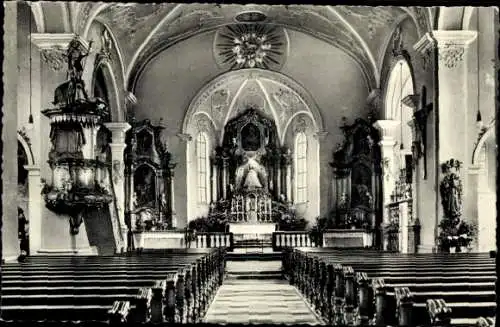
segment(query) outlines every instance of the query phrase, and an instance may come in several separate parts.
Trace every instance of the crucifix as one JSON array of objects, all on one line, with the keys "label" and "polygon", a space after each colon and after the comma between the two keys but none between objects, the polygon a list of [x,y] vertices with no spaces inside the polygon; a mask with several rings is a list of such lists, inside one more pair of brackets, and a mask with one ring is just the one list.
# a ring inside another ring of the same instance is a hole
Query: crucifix
[{"label": "crucifix", "polygon": [[424,174],[423,178],[426,179],[427,177],[427,158],[426,154],[427,144],[427,119],[429,115],[433,108],[433,103],[427,104],[426,93],[426,87],[422,85],[421,93],[416,95],[408,95],[401,101],[406,105],[414,110],[413,117],[416,123],[416,126],[420,135],[421,141],[415,141],[413,146],[414,146],[417,153],[413,155],[418,159],[423,155],[424,165]]}]

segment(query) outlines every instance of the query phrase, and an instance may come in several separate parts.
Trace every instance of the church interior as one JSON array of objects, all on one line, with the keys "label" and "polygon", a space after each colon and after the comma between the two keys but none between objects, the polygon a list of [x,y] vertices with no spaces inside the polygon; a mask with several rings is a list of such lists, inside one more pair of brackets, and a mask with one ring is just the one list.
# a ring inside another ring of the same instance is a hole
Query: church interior
[{"label": "church interior", "polygon": [[497,146],[495,117],[499,99],[499,15],[497,7],[432,7],[232,4],[5,1],[2,127],[3,160],[2,179],[0,318],[3,322],[56,320],[122,323],[277,323],[333,325],[494,326],[496,311]]}]

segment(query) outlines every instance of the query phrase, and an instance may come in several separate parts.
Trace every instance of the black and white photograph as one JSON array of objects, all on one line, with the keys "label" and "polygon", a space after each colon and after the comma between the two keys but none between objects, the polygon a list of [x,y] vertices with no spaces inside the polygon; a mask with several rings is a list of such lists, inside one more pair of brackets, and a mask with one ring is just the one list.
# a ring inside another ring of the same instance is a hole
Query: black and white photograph
[{"label": "black and white photograph", "polygon": [[498,6],[406,4],[264,4],[227,3],[27,1],[3,1],[2,113],[1,117],[0,324],[58,322],[120,325],[141,324],[376,326],[495,327],[497,303],[497,232],[500,187],[497,114],[500,110],[500,24]]}]

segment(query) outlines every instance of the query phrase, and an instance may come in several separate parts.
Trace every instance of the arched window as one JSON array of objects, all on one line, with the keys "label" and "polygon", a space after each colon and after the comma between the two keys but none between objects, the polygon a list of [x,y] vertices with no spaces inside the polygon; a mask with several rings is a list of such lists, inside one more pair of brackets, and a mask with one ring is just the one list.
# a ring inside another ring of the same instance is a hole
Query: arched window
[{"label": "arched window", "polygon": [[209,167],[208,144],[206,134],[202,132],[198,134],[196,141],[197,172],[198,176],[197,182],[198,194],[198,203],[208,203],[209,177],[209,173],[208,169]]},{"label": "arched window", "polygon": [[301,132],[296,135],[295,142],[295,183],[296,191],[295,202],[300,203],[307,202],[307,138],[305,133]]}]

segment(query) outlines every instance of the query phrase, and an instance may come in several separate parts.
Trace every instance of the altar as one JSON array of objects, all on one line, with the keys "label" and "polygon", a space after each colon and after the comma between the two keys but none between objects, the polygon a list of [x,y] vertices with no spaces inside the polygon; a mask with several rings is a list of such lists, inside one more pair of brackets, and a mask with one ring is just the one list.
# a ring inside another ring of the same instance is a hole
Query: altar
[{"label": "altar", "polygon": [[256,235],[271,235],[276,229],[276,225],[273,223],[229,223],[229,232],[235,235],[251,235],[249,234]]},{"label": "altar", "polygon": [[334,229],[332,230],[328,230],[323,233],[323,247],[344,248],[368,248],[373,246],[373,232],[362,229]]}]

